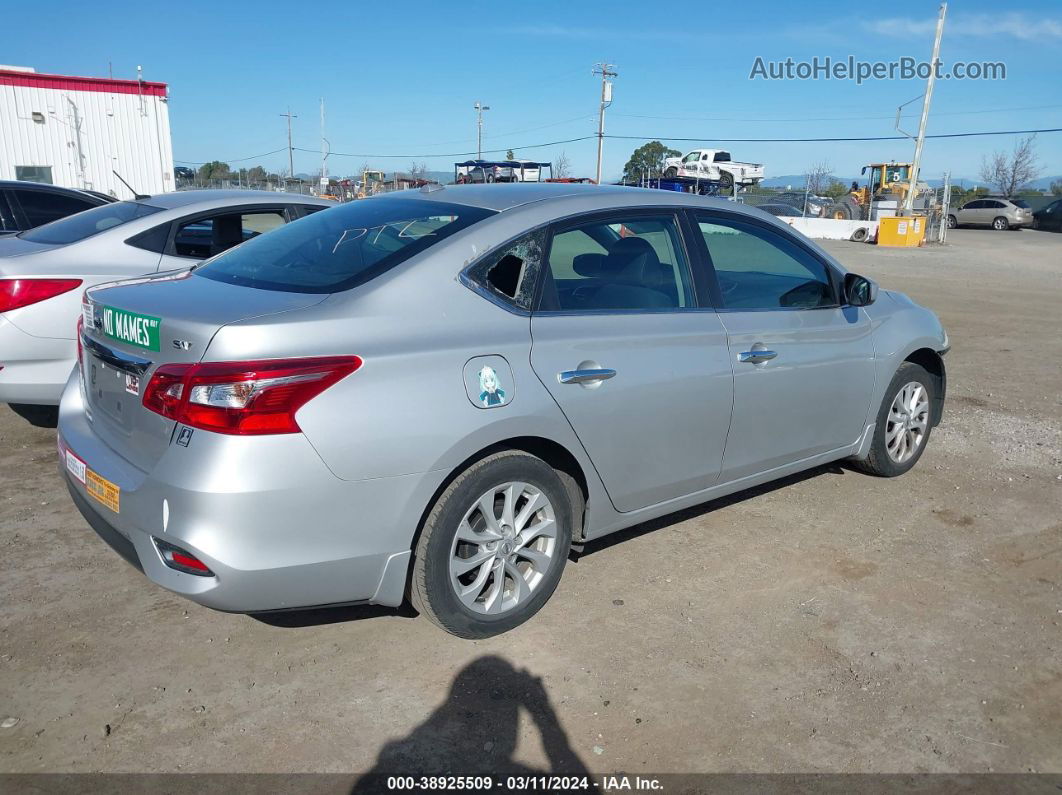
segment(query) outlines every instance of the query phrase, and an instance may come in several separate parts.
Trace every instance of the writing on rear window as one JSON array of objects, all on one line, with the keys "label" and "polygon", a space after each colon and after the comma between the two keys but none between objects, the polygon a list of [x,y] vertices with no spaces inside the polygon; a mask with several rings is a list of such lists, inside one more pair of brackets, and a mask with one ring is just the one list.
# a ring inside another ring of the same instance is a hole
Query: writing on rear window
[{"label": "writing on rear window", "polygon": [[160,351],[160,318],[138,314],[107,306],[103,306],[102,329],[105,335],[113,339],[153,351]]}]

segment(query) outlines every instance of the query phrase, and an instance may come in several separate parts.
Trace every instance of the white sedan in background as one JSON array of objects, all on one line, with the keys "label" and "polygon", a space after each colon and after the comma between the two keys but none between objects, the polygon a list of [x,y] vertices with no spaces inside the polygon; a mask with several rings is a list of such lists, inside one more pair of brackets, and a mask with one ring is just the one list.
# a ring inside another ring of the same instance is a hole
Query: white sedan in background
[{"label": "white sedan in background", "polygon": [[83,289],[102,283],[191,266],[248,239],[335,203],[311,197],[262,192],[205,190],[172,193],[104,205],[0,240],[0,400],[33,423],[54,426],[59,398],[76,359],[76,326]]}]

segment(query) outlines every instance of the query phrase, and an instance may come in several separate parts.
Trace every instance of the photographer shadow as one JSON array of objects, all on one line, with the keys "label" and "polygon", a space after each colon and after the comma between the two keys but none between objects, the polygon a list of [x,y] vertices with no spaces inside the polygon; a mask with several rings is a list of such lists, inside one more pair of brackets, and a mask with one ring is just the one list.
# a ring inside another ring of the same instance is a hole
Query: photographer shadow
[{"label": "photographer shadow", "polygon": [[[558,720],[541,680],[525,670],[517,670],[508,661],[496,656],[485,656],[472,661],[455,677],[446,701],[406,737],[388,742],[381,750],[373,768],[355,783],[352,793],[379,792],[387,776],[455,775],[460,776],[491,775],[496,783],[508,776],[531,776],[554,775],[589,777],[589,772],[570,746],[567,735]],[[548,762],[548,770],[537,770],[513,759],[519,737],[519,711],[521,707],[529,714],[540,734]],[[591,782],[589,792],[597,791]]]}]

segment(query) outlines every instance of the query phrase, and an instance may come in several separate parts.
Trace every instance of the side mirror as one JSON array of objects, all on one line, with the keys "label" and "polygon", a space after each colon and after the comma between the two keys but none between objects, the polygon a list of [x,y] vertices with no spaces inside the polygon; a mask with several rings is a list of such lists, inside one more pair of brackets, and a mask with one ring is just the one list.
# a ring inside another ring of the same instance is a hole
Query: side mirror
[{"label": "side mirror", "polygon": [[870,305],[876,300],[878,291],[877,283],[867,278],[854,273],[846,273],[843,283],[844,301],[849,305],[858,307]]}]

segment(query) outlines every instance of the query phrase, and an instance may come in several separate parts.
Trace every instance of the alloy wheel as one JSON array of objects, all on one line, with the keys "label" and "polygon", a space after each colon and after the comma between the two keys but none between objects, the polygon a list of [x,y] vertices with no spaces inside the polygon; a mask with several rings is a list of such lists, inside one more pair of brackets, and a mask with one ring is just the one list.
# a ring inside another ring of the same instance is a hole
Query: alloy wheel
[{"label": "alloy wheel", "polygon": [[904,463],[917,453],[925,438],[929,422],[929,396],[925,386],[915,380],[904,385],[895,396],[890,408],[886,422],[885,440],[887,453],[891,460],[899,464]]},{"label": "alloy wheel", "polygon": [[542,491],[528,483],[508,482],[492,488],[480,496],[466,512],[458,526],[451,548],[449,567],[450,584],[461,603],[475,612],[491,615],[506,613],[529,599],[542,582],[547,572],[556,562],[558,528],[553,506]]}]

